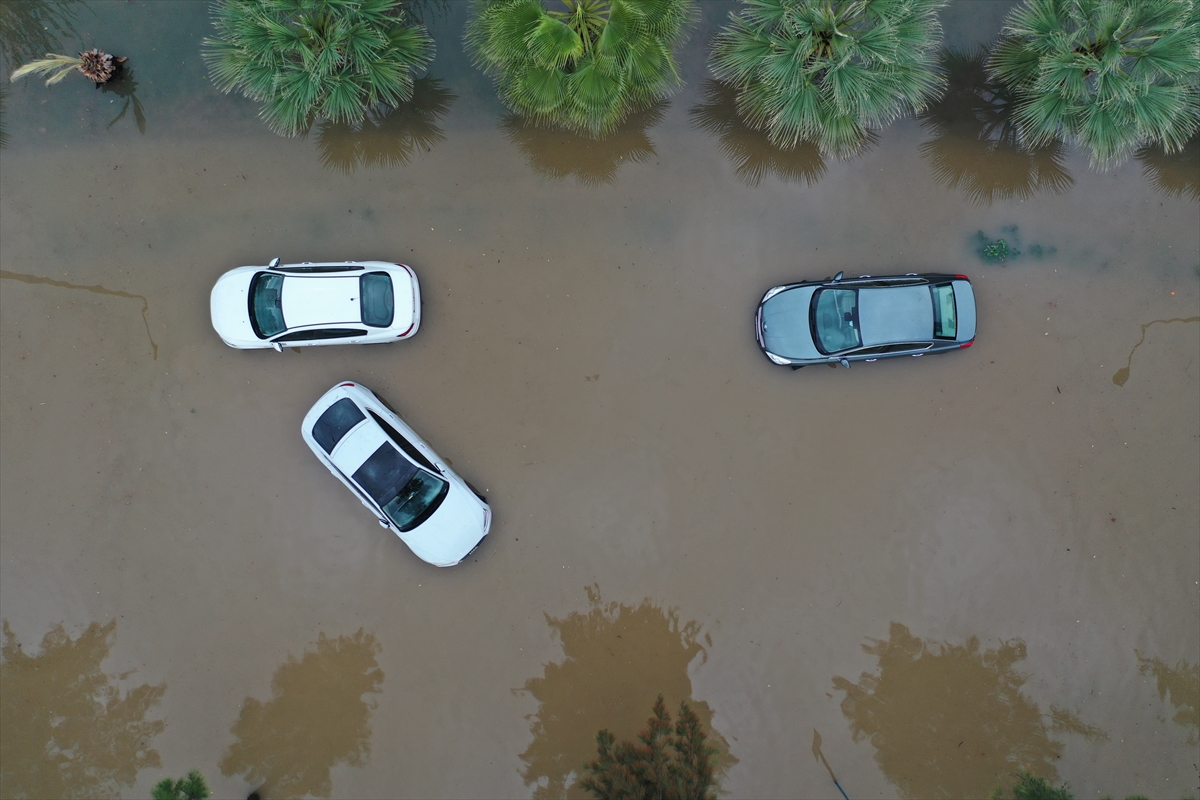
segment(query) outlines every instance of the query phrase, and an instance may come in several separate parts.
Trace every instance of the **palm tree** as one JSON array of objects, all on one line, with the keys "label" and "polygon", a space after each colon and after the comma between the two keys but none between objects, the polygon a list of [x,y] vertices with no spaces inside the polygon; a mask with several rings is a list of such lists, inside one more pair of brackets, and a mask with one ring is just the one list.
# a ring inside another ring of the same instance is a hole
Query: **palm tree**
[{"label": "palm tree", "polygon": [[378,106],[396,106],[413,96],[413,72],[424,68],[433,57],[433,43],[422,26],[407,23],[399,0],[218,0],[213,9],[216,37],[204,41],[211,79],[223,93],[238,89],[246,98],[265,103],[260,114],[275,132],[289,136],[305,132],[318,117],[340,123],[360,124],[368,110]]},{"label": "palm tree", "polygon": [[559,0],[551,10],[544,9],[540,0],[475,0],[475,11],[468,25],[466,40],[477,64],[496,80],[501,100],[512,110],[537,124],[557,126],[596,137],[608,134],[633,112],[665,97],[680,81],[671,48],[680,41],[693,12],[693,0]]},{"label": "palm tree", "polygon": [[1038,147],[1059,138],[1088,149],[1093,166],[1105,167],[1120,161],[1141,146],[1154,144],[1169,153],[1180,150],[1200,126],[1200,8],[1191,0],[1027,0],[1007,18],[1003,37],[990,54],[989,70],[1017,96],[1016,122],[1024,141]]},{"label": "palm tree", "polygon": [[717,35],[709,65],[717,77],[738,87],[738,108],[748,124],[767,133],[773,144],[787,148],[810,140],[825,154],[850,155],[866,143],[868,131],[886,125],[907,112],[919,112],[940,93],[943,81],[936,71],[936,49],[942,32],[936,13],[946,0],[744,0],[743,11],[731,13],[731,23]]},{"label": "palm tree", "polygon": [[1027,199],[1042,191],[1062,194],[1075,183],[1065,165],[1065,146],[1057,140],[1037,149],[1025,145],[1019,139],[1013,116],[1014,105],[1012,92],[988,75],[985,66],[987,51],[981,48],[971,54],[947,49],[941,55],[942,70],[948,79],[948,89],[941,99],[931,104],[921,116],[922,126],[933,136],[920,146],[921,155],[929,162],[936,180],[951,189],[963,190],[976,204],[989,205],[996,200]]}]

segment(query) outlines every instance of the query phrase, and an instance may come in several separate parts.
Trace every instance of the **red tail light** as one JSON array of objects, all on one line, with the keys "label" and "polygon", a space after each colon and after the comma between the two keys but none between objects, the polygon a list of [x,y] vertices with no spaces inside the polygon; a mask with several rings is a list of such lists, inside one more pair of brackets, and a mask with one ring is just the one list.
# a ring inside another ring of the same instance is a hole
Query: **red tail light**
[{"label": "red tail light", "polygon": [[961,275],[957,275],[953,276],[957,279],[970,281],[968,280],[970,280],[968,276],[959,274]]},{"label": "red tail light", "polygon": [[965,348],[967,348],[973,345],[973,340],[960,344],[960,349]]},{"label": "red tail light", "polygon": [[345,387],[351,387],[356,385],[352,382],[344,382],[346,383],[339,384],[338,388]]},{"label": "red tail light", "polygon": [[403,333],[399,334],[397,338],[403,338],[409,334],[415,326],[414,322],[412,326],[411,324]]}]

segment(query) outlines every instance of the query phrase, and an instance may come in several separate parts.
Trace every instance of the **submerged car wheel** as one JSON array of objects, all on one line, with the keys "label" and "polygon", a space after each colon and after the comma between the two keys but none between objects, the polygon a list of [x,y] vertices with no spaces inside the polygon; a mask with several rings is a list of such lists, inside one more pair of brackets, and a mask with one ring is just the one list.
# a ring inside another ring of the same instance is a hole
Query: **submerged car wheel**
[{"label": "submerged car wheel", "polygon": [[792,370],[797,370],[801,369],[806,365],[802,365],[792,364],[790,366]]}]

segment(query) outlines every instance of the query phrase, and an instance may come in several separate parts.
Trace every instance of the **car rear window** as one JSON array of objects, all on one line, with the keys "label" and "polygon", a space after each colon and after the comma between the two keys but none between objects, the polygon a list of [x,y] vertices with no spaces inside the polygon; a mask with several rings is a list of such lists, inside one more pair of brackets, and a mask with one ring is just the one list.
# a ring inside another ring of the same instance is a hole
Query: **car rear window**
[{"label": "car rear window", "polygon": [[353,475],[354,480],[378,503],[382,505],[394,499],[401,488],[405,486],[418,472],[418,468],[406,459],[392,444],[385,442],[365,461]]},{"label": "car rear window", "polygon": [[850,289],[822,289],[816,293],[813,301],[811,321],[818,347],[825,353],[835,353],[859,346],[861,342],[861,336],[858,327],[857,291]]},{"label": "car rear window", "polygon": [[957,324],[955,299],[953,287],[948,284],[930,286],[934,312],[934,338],[955,339],[957,334]]},{"label": "car rear window", "polygon": [[354,427],[365,418],[364,414],[350,398],[342,398],[329,407],[318,419],[312,430],[312,436],[325,451],[328,455],[339,441]]},{"label": "car rear window", "polygon": [[252,327],[258,337],[264,339],[275,335],[286,329],[282,309],[281,295],[284,276],[260,271],[252,279],[249,292],[249,314]]},{"label": "car rear window", "polygon": [[394,300],[392,280],[388,274],[380,272],[366,273],[360,277],[360,300],[363,323],[375,327],[386,327],[391,325],[394,317]]}]

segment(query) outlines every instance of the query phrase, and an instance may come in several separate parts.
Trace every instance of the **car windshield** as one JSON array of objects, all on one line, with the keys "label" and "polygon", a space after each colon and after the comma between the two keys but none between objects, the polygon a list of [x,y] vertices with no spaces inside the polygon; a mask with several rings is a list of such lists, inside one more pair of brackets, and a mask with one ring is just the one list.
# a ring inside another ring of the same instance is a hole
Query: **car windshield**
[{"label": "car windshield", "polygon": [[957,334],[956,308],[954,290],[951,285],[939,285],[930,287],[933,302],[934,316],[934,334],[935,338],[955,339]]},{"label": "car windshield", "polygon": [[820,289],[813,298],[811,321],[815,339],[819,349],[828,354],[842,351],[861,345],[861,337],[858,327],[857,291],[852,289]]},{"label": "car windshield", "polygon": [[448,483],[440,478],[422,470],[418,470],[391,501],[384,505],[384,511],[402,532],[410,531],[426,520],[440,505],[448,491]]},{"label": "car windshield", "polygon": [[338,442],[353,428],[365,418],[358,406],[349,398],[342,398],[336,402],[323,412],[314,425],[312,431],[312,436],[327,453],[331,453]]},{"label": "car windshield", "polygon": [[256,336],[264,339],[275,335],[286,329],[282,309],[281,295],[284,276],[265,272],[258,272],[252,280],[249,293],[249,317]]},{"label": "car windshield", "polygon": [[369,326],[386,327],[392,324],[394,313],[394,301],[392,281],[388,274],[380,272],[366,273],[360,277],[360,299],[363,322]]}]

